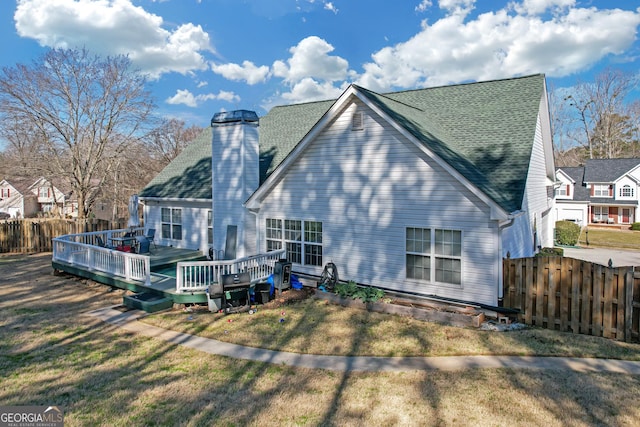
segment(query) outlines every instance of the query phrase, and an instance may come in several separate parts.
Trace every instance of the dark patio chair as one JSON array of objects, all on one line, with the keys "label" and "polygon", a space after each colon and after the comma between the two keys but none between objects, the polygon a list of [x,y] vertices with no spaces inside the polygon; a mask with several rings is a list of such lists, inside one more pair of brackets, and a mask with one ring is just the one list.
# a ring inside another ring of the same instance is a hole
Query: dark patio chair
[{"label": "dark patio chair", "polygon": [[146,253],[150,253],[150,244],[149,240],[147,240],[145,236],[136,236],[137,246],[137,253],[142,254]]},{"label": "dark patio chair", "polygon": [[144,236],[140,236],[143,237],[148,243],[149,244],[153,244],[154,248],[157,249],[157,247],[154,240],[155,238],[155,229],[149,228]]},{"label": "dark patio chair", "polygon": [[103,237],[97,236],[96,235],[96,240],[97,246],[109,249],[115,249],[114,247],[106,244],[102,238]]}]

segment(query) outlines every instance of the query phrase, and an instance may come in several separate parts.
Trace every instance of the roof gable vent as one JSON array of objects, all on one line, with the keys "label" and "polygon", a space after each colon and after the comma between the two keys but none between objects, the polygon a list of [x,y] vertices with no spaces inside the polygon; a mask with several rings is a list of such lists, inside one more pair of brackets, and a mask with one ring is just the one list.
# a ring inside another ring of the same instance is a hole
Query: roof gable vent
[{"label": "roof gable vent", "polygon": [[364,116],[363,112],[359,111],[357,111],[353,113],[351,127],[352,131],[356,131],[365,129],[364,128]]}]

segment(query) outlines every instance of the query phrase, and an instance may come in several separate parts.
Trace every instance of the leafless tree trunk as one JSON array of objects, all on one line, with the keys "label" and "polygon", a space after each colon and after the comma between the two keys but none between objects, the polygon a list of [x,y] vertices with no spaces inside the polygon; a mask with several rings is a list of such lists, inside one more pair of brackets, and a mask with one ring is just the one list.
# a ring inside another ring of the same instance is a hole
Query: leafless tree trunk
[{"label": "leafless tree trunk", "polygon": [[137,139],[146,132],[142,127],[146,125],[154,107],[150,94],[145,90],[146,78],[131,68],[129,59],[124,56],[102,58],[91,55],[87,50],[53,49],[29,66],[23,65],[3,69],[0,75],[0,127],[4,128],[6,123],[29,123],[29,133],[41,136],[36,141],[43,154],[41,160],[43,169],[51,176],[65,176],[78,199],[79,218],[84,218],[91,209],[99,190],[106,181],[118,159],[125,155],[129,141]]}]

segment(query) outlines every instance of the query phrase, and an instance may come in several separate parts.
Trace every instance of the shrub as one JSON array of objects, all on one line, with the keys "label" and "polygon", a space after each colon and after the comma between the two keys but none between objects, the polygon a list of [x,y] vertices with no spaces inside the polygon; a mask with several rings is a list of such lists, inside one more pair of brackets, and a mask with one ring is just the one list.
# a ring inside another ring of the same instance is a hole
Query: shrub
[{"label": "shrub", "polygon": [[564,248],[552,247],[554,248],[549,247],[545,247],[540,250],[536,255],[537,256],[563,256],[564,252]]},{"label": "shrub", "polygon": [[630,229],[636,231],[640,231],[640,222],[633,222],[635,223],[631,224]]},{"label": "shrub", "polygon": [[365,302],[374,302],[380,299],[384,296],[384,292],[378,288],[358,286],[353,280],[346,283],[337,283],[334,289],[335,293],[340,296],[346,298],[361,299]]},{"label": "shrub", "polygon": [[575,246],[578,241],[580,233],[580,226],[574,222],[568,221],[556,221],[556,229],[555,233],[556,243],[559,245]]}]

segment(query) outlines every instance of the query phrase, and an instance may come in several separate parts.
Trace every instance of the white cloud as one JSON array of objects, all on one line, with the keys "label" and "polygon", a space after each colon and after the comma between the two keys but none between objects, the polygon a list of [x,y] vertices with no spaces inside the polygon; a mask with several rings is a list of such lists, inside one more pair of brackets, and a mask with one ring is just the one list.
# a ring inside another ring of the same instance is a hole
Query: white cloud
[{"label": "white cloud", "polygon": [[[338,56],[328,55],[335,50],[333,46],[317,36],[311,36],[302,40],[295,46],[290,48],[291,57],[285,61],[281,60],[275,61],[272,67],[272,76],[284,78],[284,83],[289,86],[289,92],[281,93],[279,98],[285,102],[304,102],[336,98],[346,87],[348,79],[353,77],[357,74],[349,69],[347,60]],[[272,105],[278,102],[272,99]]]},{"label": "white cloud", "polygon": [[168,104],[175,105],[183,105],[194,108],[197,107],[204,102],[210,100],[223,100],[229,102],[234,102],[236,103],[240,101],[240,97],[232,92],[221,90],[217,95],[212,93],[195,95],[188,90],[177,90],[175,95],[165,100]]},{"label": "white cloud", "polygon": [[281,95],[282,98],[292,103],[308,102],[321,100],[334,99],[340,96],[340,95],[346,88],[346,84],[337,87],[329,82],[319,82],[311,78],[304,78],[292,86],[290,91]]},{"label": "white cloud", "polygon": [[564,9],[575,7],[575,0],[524,0],[520,3],[513,2],[510,6],[520,14],[534,15],[543,13],[548,10],[560,12]]},{"label": "white cloud", "polygon": [[203,70],[208,67],[201,52],[212,51],[208,34],[198,25],[189,23],[181,25],[172,31],[165,29],[163,19],[156,15],[147,12],[141,7],[133,5],[130,0],[22,0],[18,2],[14,18],[19,36],[35,39],[41,46],[68,48],[85,47],[96,53],[106,55],[127,54],[138,68],[147,73],[153,78],[158,78],[162,73],[175,72],[186,74],[196,70]]},{"label": "white cloud", "polygon": [[[365,72],[358,78],[358,83],[373,90],[390,90],[395,87],[404,88],[439,85],[472,80],[483,80],[542,72],[551,77],[561,77],[587,69],[606,56],[622,54],[634,41],[637,28],[640,24],[640,11],[606,10],[572,7],[572,0],[526,0],[517,4],[513,2],[503,9],[479,15],[469,20],[466,12],[474,5],[472,0],[448,0],[440,2],[440,8],[446,7],[451,12],[431,25],[424,23],[421,31],[405,42],[379,50],[372,55],[372,61],[363,65]],[[546,15],[547,10],[553,12],[551,16]]]},{"label": "white cloud", "polygon": [[324,9],[332,12],[335,14],[339,13],[338,12],[338,10],[332,2],[326,2],[324,5]]},{"label": "white cloud", "polygon": [[328,81],[335,81],[345,79],[349,74],[348,65],[348,61],[338,56],[327,55],[334,50],[334,47],[322,39],[316,36],[311,36],[302,40],[295,46],[290,48],[291,57],[286,62],[282,61],[276,61],[273,65],[273,72],[275,76],[284,78],[286,82],[295,83],[305,78],[310,77]]},{"label": "white cloud", "polygon": [[227,79],[235,81],[245,81],[250,85],[252,85],[265,82],[269,75],[269,66],[262,66],[258,67],[250,61],[243,61],[242,65],[232,63],[217,65],[213,64],[212,69],[216,74],[220,74]]},{"label": "white cloud", "polygon": [[422,0],[420,4],[419,5],[415,7],[415,11],[418,12],[425,12],[428,8],[432,6],[432,1],[430,0]]}]

